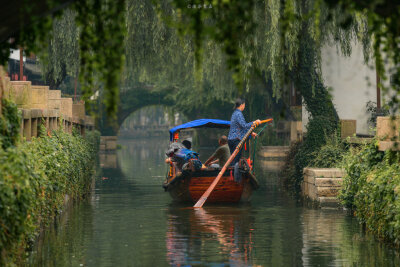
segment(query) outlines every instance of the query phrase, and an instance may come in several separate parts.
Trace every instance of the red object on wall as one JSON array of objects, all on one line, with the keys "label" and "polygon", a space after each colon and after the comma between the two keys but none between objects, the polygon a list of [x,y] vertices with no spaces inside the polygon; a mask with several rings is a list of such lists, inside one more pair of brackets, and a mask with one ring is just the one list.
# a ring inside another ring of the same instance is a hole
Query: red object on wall
[{"label": "red object on wall", "polygon": [[23,77],[23,81],[27,81],[27,76],[24,75]]}]

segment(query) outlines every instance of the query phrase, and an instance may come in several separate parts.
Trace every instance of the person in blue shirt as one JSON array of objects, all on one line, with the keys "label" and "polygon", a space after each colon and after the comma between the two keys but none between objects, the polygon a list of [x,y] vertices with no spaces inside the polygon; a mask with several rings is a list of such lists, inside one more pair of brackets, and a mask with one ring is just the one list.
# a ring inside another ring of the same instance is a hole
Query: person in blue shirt
[{"label": "person in blue shirt", "polygon": [[[233,153],[237,146],[254,123],[259,124],[261,120],[257,120],[253,122],[246,123],[242,112],[245,108],[245,99],[238,98],[235,102],[235,109],[232,115],[231,120],[230,129],[228,137],[228,144],[231,154]],[[235,165],[240,159],[242,152],[242,148],[232,161],[231,165]],[[252,135],[254,138],[257,134],[253,132]]]},{"label": "person in blue shirt", "polygon": [[176,170],[177,175],[184,170],[189,168],[190,166],[192,170],[201,170],[202,164],[199,158],[199,154],[191,150],[191,142],[185,139],[182,143],[176,142],[172,143],[166,153],[168,157],[165,161],[166,163],[173,164]]}]

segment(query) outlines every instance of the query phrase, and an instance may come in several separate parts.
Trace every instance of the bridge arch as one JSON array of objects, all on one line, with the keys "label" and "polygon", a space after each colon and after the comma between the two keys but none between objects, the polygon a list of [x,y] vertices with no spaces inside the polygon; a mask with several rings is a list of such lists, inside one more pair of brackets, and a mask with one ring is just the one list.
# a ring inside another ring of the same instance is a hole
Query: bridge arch
[{"label": "bridge arch", "polygon": [[123,90],[120,94],[120,99],[118,107],[117,117],[116,121],[112,121],[108,120],[104,113],[104,111],[99,121],[99,125],[100,131],[102,135],[110,135],[114,136],[118,134],[119,129],[128,116],[136,111],[148,106],[160,105],[163,106],[172,106],[175,104],[174,99],[171,95],[175,92],[175,88],[165,88],[161,90],[157,90],[150,86],[137,86]]},{"label": "bridge arch", "polygon": [[118,132],[118,137],[149,137],[164,136],[169,137],[169,129],[173,127],[177,124],[180,124],[187,121],[187,117],[183,114],[172,109],[168,110],[168,106],[159,104],[161,105],[146,106],[137,110],[132,113],[122,122]]}]

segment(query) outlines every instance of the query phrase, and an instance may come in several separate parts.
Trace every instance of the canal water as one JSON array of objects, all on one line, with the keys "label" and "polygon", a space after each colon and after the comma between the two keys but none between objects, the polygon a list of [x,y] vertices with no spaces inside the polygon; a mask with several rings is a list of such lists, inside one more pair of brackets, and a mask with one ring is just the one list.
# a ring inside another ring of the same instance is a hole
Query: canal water
[{"label": "canal water", "polygon": [[[261,188],[255,192],[249,204],[209,206],[198,212],[172,202],[169,194],[164,192],[161,186],[167,171],[164,161],[164,153],[169,141],[164,139],[131,139],[118,141],[122,147],[115,155],[103,156],[101,175],[97,179],[93,194],[89,199],[74,205],[63,215],[55,226],[47,230],[29,257],[29,266],[400,266],[399,256],[397,251],[375,240],[369,235],[364,234],[356,219],[342,211],[314,209],[297,201],[279,187],[277,173],[259,165],[256,169]],[[204,158],[208,152],[202,152]]]}]

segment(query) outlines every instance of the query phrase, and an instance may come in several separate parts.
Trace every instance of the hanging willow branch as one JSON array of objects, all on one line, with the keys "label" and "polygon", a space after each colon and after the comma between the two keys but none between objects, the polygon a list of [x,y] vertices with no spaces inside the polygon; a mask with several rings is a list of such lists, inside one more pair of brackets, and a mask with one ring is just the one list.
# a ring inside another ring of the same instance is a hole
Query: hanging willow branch
[{"label": "hanging willow branch", "polygon": [[181,34],[188,34],[194,38],[196,64],[198,65],[198,70],[200,70],[202,65],[203,47],[204,40],[210,39],[220,45],[222,50],[227,57],[226,62],[228,69],[232,71],[234,82],[242,93],[243,88],[244,71],[241,65],[241,61],[243,54],[241,43],[245,38],[249,38],[254,30],[255,26],[253,15],[255,0],[244,1],[240,0],[223,0],[211,1],[195,0],[189,2],[185,0],[173,0],[172,2],[176,8],[178,13],[178,29]]},{"label": "hanging willow branch", "polygon": [[[16,48],[22,46],[27,54],[31,52],[40,53],[46,50],[47,42],[51,37],[54,16],[60,15],[67,4],[74,2],[69,7],[76,12],[76,22],[80,30],[79,42],[80,78],[84,99],[88,100],[97,90],[104,89],[106,111],[112,117],[116,115],[118,99],[120,76],[122,70],[124,59],[125,13],[125,0],[87,0],[79,1],[57,0],[48,0],[44,1],[26,1],[16,3],[13,7],[17,7],[19,20],[18,24],[10,27],[15,27],[10,35],[0,45],[0,59],[2,64],[7,62],[10,52],[10,48]],[[64,53],[64,57],[69,56]]]},{"label": "hanging willow branch", "polygon": [[77,11],[77,23],[81,28],[79,43],[80,49],[80,71],[79,76],[82,87],[84,99],[88,99],[100,89],[96,84],[95,78],[99,76],[99,80],[103,85],[105,90],[104,98],[107,114],[112,117],[116,115],[119,96],[119,88],[120,75],[124,60],[125,13],[125,0],[104,1],[98,0],[77,1],[75,7]]}]

